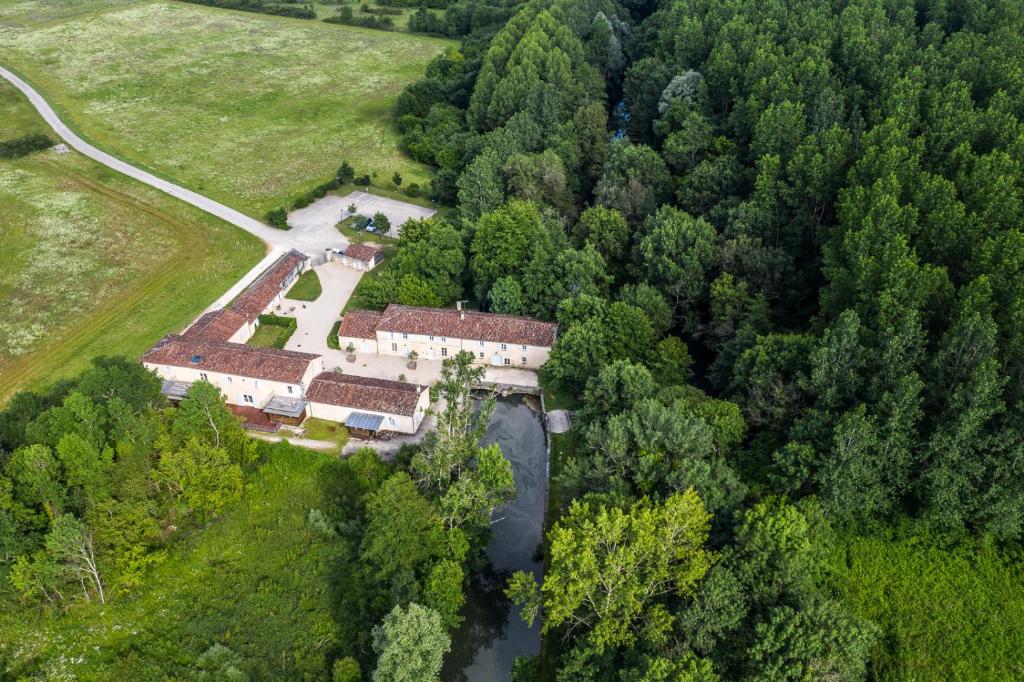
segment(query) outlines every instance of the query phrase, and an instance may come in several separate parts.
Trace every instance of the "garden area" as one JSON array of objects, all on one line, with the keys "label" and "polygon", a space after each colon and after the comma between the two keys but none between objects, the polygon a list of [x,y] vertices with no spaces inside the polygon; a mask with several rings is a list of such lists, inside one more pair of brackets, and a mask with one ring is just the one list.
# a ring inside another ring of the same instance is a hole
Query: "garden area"
[{"label": "garden area", "polygon": [[72,127],[98,146],[133,163],[256,217],[332,176],[341,157],[382,184],[398,171],[408,184],[428,185],[429,169],[401,154],[390,110],[400,90],[422,73],[427,62],[452,42],[435,38],[229,11],[211,7],[164,2],[97,5],[98,11],[66,12],[40,0],[16,3],[0,1],[1,59],[41,91]]},{"label": "garden area", "polygon": [[[72,151],[65,154],[44,150],[0,163],[0,228],[4,248],[0,250],[0,304],[4,311],[0,324],[0,404],[20,388],[38,386],[80,371],[95,355],[120,353],[136,357],[165,333],[181,328],[260,259],[264,248],[255,238],[192,207],[105,168]],[[52,134],[24,97],[6,82],[0,82],[0,142],[35,134]]]},{"label": "garden area", "polygon": [[288,341],[297,329],[297,322],[294,318],[265,314],[259,316],[260,325],[247,343],[249,346],[267,347],[279,349],[283,349]]},{"label": "garden area", "polygon": [[319,298],[322,293],[322,287],[317,273],[313,270],[307,270],[298,279],[284,297],[295,300],[308,301],[313,301]]}]

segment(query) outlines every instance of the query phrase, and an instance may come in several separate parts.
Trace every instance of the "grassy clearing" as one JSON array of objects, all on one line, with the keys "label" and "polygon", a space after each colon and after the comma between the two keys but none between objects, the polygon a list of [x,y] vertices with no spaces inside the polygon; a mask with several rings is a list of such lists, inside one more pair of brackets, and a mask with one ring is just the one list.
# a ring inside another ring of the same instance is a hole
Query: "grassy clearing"
[{"label": "grassy clearing", "polygon": [[570,391],[561,387],[542,381],[541,386],[544,392],[545,409],[550,410],[578,410],[582,405],[580,397],[574,394]]},{"label": "grassy clearing", "polygon": [[334,442],[341,448],[347,443],[349,435],[347,428],[344,425],[316,418],[309,418],[302,424],[305,431],[304,437],[310,439]]},{"label": "grassy clearing", "polygon": [[421,76],[427,61],[453,42],[439,39],[160,1],[129,4],[101,2],[95,12],[65,12],[45,0],[0,0],[0,59],[32,82],[73,126],[99,146],[138,165],[257,217],[332,176],[343,159],[383,183],[397,170],[407,181],[426,186],[429,169],[400,154],[390,110],[403,86]]},{"label": "grassy clearing", "polygon": [[[136,357],[164,333],[179,330],[261,258],[264,249],[257,239],[204,213],[105,168],[73,152],[63,155],[48,151],[0,164],[0,300],[0,404],[19,388],[39,386],[81,371],[95,355],[118,353]],[[49,131],[15,88],[4,82],[0,84],[0,137],[5,138]]]},{"label": "grassy clearing", "polygon": [[122,680],[197,679],[187,668],[215,641],[229,647],[243,658],[243,667],[250,679],[322,679],[325,674],[325,655],[331,648],[336,629],[329,612],[330,594],[327,576],[331,546],[307,524],[308,511],[321,505],[316,472],[331,456],[278,443],[248,485],[242,500],[217,520],[169,548],[165,559],[151,571],[138,595],[118,597],[104,608],[97,604],[76,606],[63,617],[9,608],[0,613],[0,628],[15,666],[41,663],[45,679]]},{"label": "grassy clearing", "polygon": [[322,293],[322,287],[317,273],[313,270],[308,270],[302,274],[293,286],[287,293],[285,297],[294,300],[309,301],[313,301],[319,298]]},{"label": "grassy clearing", "polygon": [[871,537],[848,537],[838,544],[829,562],[835,591],[851,610],[879,625],[884,630],[872,658],[873,679],[923,682],[949,680],[1019,680],[1024,674],[1024,578],[1019,557],[1011,560],[990,547],[945,549],[922,539],[895,540]]}]

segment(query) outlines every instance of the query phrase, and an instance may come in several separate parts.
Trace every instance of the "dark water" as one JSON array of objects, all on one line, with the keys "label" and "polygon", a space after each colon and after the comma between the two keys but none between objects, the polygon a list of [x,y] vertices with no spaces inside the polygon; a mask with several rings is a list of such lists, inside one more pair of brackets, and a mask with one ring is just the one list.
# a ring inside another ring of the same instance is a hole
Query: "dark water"
[{"label": "dark water", "polygon": [[496,523],[492,526],[493,535],[486,552],[491,564],[488,570],[472,578],[463,612],[465,623],[453,637],[452,649],[446,659],[441,678],[447,682],[501,682],[506,680],[516,657],[539,654],[541,642],[539,624],[529,627],[521,620],[518,607],[513,607],[502,594],[508,575],[517,570],[531,571],[540,579],[542,565],[533,558],[542,539],[547,481],[547,460],[545,436],[540,416],[519,397],[498,400],[483,442],[499,444],[504,454],[512,463],[518,496],[495,514]]}]

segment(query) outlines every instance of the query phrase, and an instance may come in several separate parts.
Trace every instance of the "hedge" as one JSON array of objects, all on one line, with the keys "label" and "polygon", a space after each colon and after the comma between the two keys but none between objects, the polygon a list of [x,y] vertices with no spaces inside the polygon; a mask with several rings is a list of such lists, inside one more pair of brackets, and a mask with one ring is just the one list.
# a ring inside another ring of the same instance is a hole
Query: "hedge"
[{"label": "hedge", "polygon": [[25,135],[25,136],[0,143],[0,158],[5,158],[10,159],[19,158],[35,152],[43,150],[53,146],[53,141],[44,134],[36,133]]}]

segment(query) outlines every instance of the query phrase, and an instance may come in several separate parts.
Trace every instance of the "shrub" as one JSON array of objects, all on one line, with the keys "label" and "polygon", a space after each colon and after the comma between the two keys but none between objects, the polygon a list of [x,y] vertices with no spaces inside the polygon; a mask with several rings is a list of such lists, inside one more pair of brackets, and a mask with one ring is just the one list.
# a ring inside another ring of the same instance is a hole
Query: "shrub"
[{"label": "shrub", "polygon": [[302,195],[293,202],[292,207],[294,209],[299,209],[304,208],[309,205],[310,201],[308,195]]},{"label": "shrub", "polygon": [[279,207],[268,212],[265,216],[266,221],[275,228],[285,230],[290,229],[290,227],[287,223],[287,212],[283,207]]},{"label": "shrub", "polygon": [[356,180],[356,184],[359,184],[364,186],[369,187],[371,183],[371,179],[368,174],[364,174],[364,175]]},{"label": "shrub", "polygon": [[395,172],[392,178],[393,183],[397,186],[401,186],[403,179],[399,172]]},{"label": "shrub", "polygon": [[265,4],[262,0],[185,0],[194,4],[231,9],[250,12],[307,19],[316,19],[316,12],[309,6],[302,7],[278,6]]},{"label": "shrub", "polygon": [[340,166],[336,176],[336,178],[340,184],[347,184],[353,181],[355,174],[353,167],[349,163],[348,161],[343,161]]},{"label": "shrub", "polygon": [[404,189],[405,194],[410,197],[417,197],[421,195],[421,190],[420,186],[416,183],[411,183],[406,185]]},{"label": "shrub", "polygon": [[374,227],[377,231],[382,233],[386,233],[390,231],[390,221],[385,214],[378,212],[373,216]]},{"label": "shrub", "polygon": [[32,153],[46,149],[53,145],[53,141],[46,135],[37,133],[32,133],[15,139],[0,143],[0,158],[5,158],[10,159],[22,157]]}]

